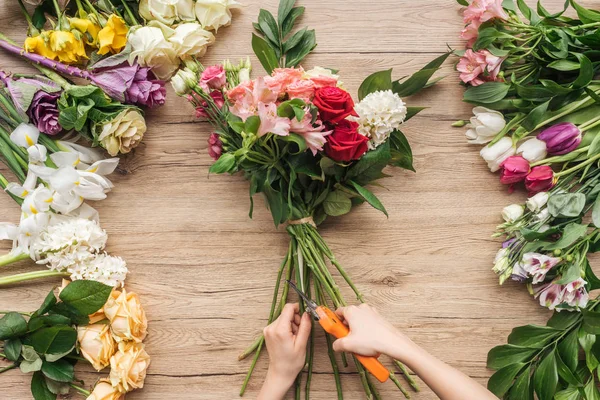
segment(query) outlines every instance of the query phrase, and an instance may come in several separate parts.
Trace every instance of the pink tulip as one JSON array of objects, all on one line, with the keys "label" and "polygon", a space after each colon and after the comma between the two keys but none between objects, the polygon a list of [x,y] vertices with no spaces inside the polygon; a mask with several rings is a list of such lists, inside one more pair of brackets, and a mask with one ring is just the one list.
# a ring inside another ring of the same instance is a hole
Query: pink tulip
[{"label": "pink tulip", "polygon": [[526,178],[530,171],[530,167],[529,162],[520,156],[511,156],[504,161],[501,165],[501,173],[500,182],[503,184],[512,184],[517,183],[522,181]]},{"label": "pink tulip", "polygon": [[525,185],[530,195],[534,195],[540,192],[547,191],[551,189],[555,185],[554,178],[554,173],[551,167],[547,166],[538,166],[533,168],[529,174],[525,179]]}]

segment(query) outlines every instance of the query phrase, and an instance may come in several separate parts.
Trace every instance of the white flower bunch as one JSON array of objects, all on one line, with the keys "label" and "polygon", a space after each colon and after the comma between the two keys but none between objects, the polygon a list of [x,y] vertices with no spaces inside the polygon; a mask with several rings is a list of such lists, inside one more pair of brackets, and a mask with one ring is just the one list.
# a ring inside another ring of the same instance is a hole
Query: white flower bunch
[{"label": "white flower bunch", "polygon": [[102,253],[88,259],[83,262],[71,265],[67,270],[71,275],[71,280],[92,280],[100,282],[110,286],[117,287],[122,286],[126,278],[128,271],[125,261],[121,258]]},{"label": "white flower bunch", "polygon": [[169,25],[179,22],[198,21],[203,29],[218,31],[219,27],[227,26],[231,23],[232,15],[231,10],[240,7],[240,4],[234,0],[140,0],[139,11],[140,15],[147,21],[158,21],[164,24]]},{"label": "white flower bunch", "polygon": [[385,91],[379,91],[369,94],[359,103],[355,107],[358,117],[353,118],[359,125],[359,133],[369,138],[369,148],[374,149],[385,142],[393,131],[398,130],[406,118],[407,110],[405,103],[398,95],[389,90]]}]

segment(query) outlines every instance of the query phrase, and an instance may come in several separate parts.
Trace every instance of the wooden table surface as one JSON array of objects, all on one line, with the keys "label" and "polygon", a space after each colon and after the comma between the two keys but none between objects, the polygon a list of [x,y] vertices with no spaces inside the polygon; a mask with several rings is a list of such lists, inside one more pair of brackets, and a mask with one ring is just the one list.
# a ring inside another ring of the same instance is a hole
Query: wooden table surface
[{"label": "wooden table surface", "polygon": [[[277,268],[288,246],[288,236],[283,228],[276,230],[260,198],[252,221],[248,217],[248,183],[240,176],[207,176],[211,160],[205,148],[210,126],[195,119],[192,108],[170,90],[166,106],[147,113],[148,131],[142,145],[122,161],[123,174],[111,176],[116,186],[107,199],[95,205],[100,212],[102,225],[110,235],[108,251],[125,259],[131,271],[126,288],[140,294],[150,322],[147,349],[153,358],[144,389],[128,395],[127,399],[236,399],[250,361],[237,362],[237,356],[262,330],[268,313]],[[407,101],[409,105],[431,107],[406,124],[405,132],[414,150],[416,173],[390,168],[391,177],[382,181],[386,188],[373,188],[390,213],[389,219],[366,205],[343,217],[325,222],[320,231],[372,305],[419,344],[438,357],[484,384],[491,373],[486,367],[487,350],[504,342],[512,327],[529,323],[544,323],[549,314],[520,286],[510,283],[500,288],[490,265],[500,242],[490,238],[504,205],[524,199],[524,193],[509,195],[479,157],[479,148],[467,145],[463,130],[449,127],[455,120],[470,117],[470,107],[461,102],[462,90],[450,61],[442,68],[446,78],[435,88]],[[461,7],[453,0],[410,1],[406,0],[330,1],[300,0],[308,10],[301,24],[317,29],[318,48],[305,62],[306,68],[317,65],[338,68],[348,89],[354,95],[363,79],[372,72],[393,67],[395,78],[410,74],[450,47],[460,49]],[[251,31],[261,6],[275,12],[278,0],[244,0],[245,7],[235,13],[233,26],[219,30],[217,41],[204,59],[205,64],[251,55]],[[48,280],[0,289],[0,309],[34,310],[57,280]],[[323,340],[318,340],[311,399],[334,399],[335,387]],[[13,39],[22,40],[26,28],[15,0],[0,3],[0,29]],[[29,399],[29,377],[14,369],[0,376],[0,397],[7,399]],[[365,398],[353,367],[342,371],[345,400]],[[245,397],[255,399],[265,374],[268,359],[264,352]],[[19,209],[7,195],[0,197],[0,221],[18,222]],[[27,70],[23,61],[1,54],[0,68],[14,72]],[[385,400],[403,398],[391,382],[378,386]],[[40,269],[29,261],[3,269],[2,275]],[[81,369],[78,374],[90,386],[100,375]],[[427,387],[412,397],[421,400],[437,398]],[[543,1],[550,10],[558,9],[563,0]],[[264,72],[254,56],[255,75]],[[9,251],[9,243],[2,243],[0,250]],[[580,1],[590,8],[595,0]],[[347,299],[353,297],[343,284]]]}]

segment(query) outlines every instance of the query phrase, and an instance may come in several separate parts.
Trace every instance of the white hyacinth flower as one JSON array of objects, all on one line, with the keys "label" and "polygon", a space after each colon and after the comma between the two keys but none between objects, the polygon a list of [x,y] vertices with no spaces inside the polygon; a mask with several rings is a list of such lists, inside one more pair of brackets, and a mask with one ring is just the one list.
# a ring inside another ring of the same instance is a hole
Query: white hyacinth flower
[{"label": "white hyacinth flower", "polygon": [[53,216],[49,226],[45,231],[41,232],[37,238],[31,245],[30,253],[36,259],[38,264],[47,264],[50,269],[59,271],[63,271],[75,264],[86,262],[105,247],[107,239],[107,234],[96,222],[80,218],[74,218],[57,216]]},{"label": "white hyacinth flower", "polygon": [[75,264],[68,268],[68,272],[71,273],[71,279],[76,280],[92,280],[100,282],[110,286],[117,287],[122,286],[126,278],[128,271],[126,263],[122,258],[108,255],[105,253],[99,254],[92,258],[87,259],[86,262]]},{"label": "white hyacinth flower", "polygon": [[405,103],[398,95],[389,90],[385,91],[379,91],[369,94],[359,103],[355,106],[355,110],[359,116],[353,119],[359,123],[359,133],[369,138],[369,145],[370,149],[374,149],[385,142],[393,131],[398,130],[406,118],[407,110]]}]

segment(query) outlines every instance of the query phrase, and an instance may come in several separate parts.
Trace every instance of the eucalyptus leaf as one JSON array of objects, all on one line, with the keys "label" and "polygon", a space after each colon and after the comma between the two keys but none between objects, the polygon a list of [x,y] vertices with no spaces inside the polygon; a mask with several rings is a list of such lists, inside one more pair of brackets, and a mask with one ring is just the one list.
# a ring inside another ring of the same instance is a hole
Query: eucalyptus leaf
[{"label": "eucalyptus leaf", "polygon": [[565,218],[578,217],[582,212],[586,204],[586,196],[582,193],[561,193],[557,194],[553,194],[548,201],[548,210],[551,215],[556,218]]}]

